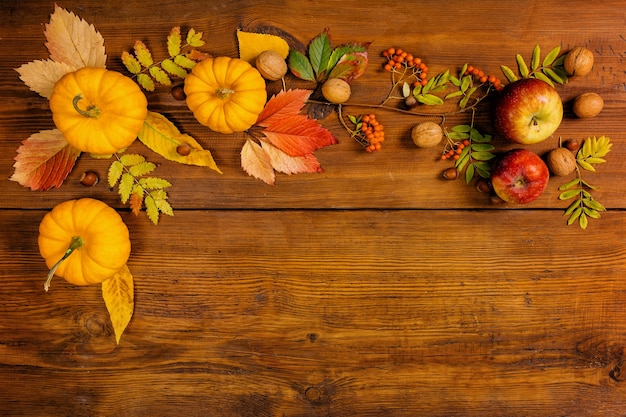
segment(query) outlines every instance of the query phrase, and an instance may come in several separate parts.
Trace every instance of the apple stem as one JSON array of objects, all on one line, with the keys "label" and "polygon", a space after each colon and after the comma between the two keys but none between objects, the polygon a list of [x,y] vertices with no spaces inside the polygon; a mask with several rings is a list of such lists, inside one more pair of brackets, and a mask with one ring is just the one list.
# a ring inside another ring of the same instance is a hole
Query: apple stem
[{"label": "apple stem", "polygon": [[64,254],[51,268],[48,273],[46,282],[44,284],[44,291],[48,292],[50,284],[55,272],[61,263],[66,259],[77,249],[81,247],[83,243],[81,238],[75,235],[72,239],[67,249]]}]

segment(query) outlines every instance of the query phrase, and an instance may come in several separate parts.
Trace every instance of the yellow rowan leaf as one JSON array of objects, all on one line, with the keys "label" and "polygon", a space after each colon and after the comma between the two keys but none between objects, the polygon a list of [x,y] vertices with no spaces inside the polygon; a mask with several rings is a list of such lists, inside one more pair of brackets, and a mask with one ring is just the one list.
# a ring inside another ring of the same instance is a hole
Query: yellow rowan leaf
[{"label": "yellow rowan leaf", "polygon": [[237,35],[239,47],[239,58],[248,62],[254,66],[256,58],[261,52],[268,50],[275,51],[285,59],[289,53],[289,44],[282,38],[275,35],[258,33],[246,32],[238,30]]},{"label": "yellow rowan leaf", "polygon": [[122,335],[130,321],[133,314],[134,306],[134,284],[133,277],[128,267],[125,265],[121,270],[102,283],[102,293],[110,318],[115,333],[117,345],[119,343]]},{"label": "yellow rowan leaf", "polygon": [[[169,160],[190,165],[205,166],[219,173],[222,173],[216,164],[209,150],[205,150],[195,139],[188,135],[181,133],[171,121],[159,113],[149,111],[143,127],[138,136],[141,142],[149,148],[160,155]],[[178,147],[182,145],[188,147],[187,152],[184,152]]]}]

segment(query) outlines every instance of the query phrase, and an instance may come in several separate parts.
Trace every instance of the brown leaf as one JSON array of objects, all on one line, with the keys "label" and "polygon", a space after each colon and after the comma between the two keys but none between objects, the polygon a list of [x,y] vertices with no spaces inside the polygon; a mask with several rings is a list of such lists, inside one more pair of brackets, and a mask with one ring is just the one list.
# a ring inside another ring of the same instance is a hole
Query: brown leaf
[{"label": "brown leaf", "polygon": [[14,172],[10,179],[17,182],[21,185],[36,190],[47,190],[53,187],[59,188],[73,167],[81,152],[69,144],[58,129],[40,131],[26,139],[17,150],[17,156],[15,157]]},{"label": "brown leaf", "polygon": [[15,70],[20,74],[20,79],[33,91],[46,98],[49,98],[56,82],[64,75],[77,69],[65,63],[49,60],[36,60],[23,65]]},{"label": "brown leaf", "polygon": [[55,5],[55,9],[53,13],[50,17],[50,22],[46,24],[44,34],[47,40],[46,45],[49,51],[51,60],[64,63],[75,68],[90,67],[99,67],[104,68],[106,63],[106,57],[103,37],[94,27],[73,13]]},{"label": "brown leaf", "polygon": [[271,163],[270,156],[265,152],[261,146],[250,139],[247,139],[241,151],[241,164],[245,172],[254,177],[261,180],[270,185],[274,185],[275,181],[275,174]]},{"label": "brown leaf", "polygon": [[140,212],[143,206],[143,196],[140,192],[135,192],[130,195],[129,203],[132,213],[137,216]]}]

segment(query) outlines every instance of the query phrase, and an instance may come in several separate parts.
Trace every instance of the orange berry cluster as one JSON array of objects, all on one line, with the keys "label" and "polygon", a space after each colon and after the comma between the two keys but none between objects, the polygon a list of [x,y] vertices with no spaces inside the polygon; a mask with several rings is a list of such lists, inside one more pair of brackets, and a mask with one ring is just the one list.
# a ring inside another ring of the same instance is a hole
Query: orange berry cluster
[{"label": "orange berry cluster", "polygon": [[379,151],[385,138],[384,135],[384,127],[376,118],[375,114],[371,113],[369,114],[361,115],[360,138],[364,140],[361,142],[367,152],[372,152]]},{"label": "orange berry cluster", "polygon": [[418,57],[399,48],[390,47],[381,54],[388,59],[383,68],[388,72],[397,71],[404,67],[412,70],[417,80],[413,84],[414,88],[420,85],[426,85],[428,68],[426,64]]},{"label": "orange berry cluster", "polygon": [[502,90],[503,86],[501,83],[501,80],[492,74],[486,74],[481,70],[471,65],[468,65],[464,74],[465,75],[472,75],[482,83],[488,83],[492,85],[496,91]]},{"label": "orange berry cluster", "polygon": [[455,143],[453,145],[450,149],[445,150],[441,156],[440,160],[446,160],[451,158],[454,160],[458,160],[464,148],[470,145],[470,140],[466,139],[461,142]]}]

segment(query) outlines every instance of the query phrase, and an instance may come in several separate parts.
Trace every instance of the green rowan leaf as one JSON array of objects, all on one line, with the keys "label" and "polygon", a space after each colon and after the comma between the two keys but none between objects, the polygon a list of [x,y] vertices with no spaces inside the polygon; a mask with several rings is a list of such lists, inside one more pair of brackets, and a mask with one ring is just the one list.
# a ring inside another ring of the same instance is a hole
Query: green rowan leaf
[{"label": "green rowan leaf", "polygon": [[472,143],[470,147],[472,151],[481,152],[490,152],[495,150],[495,146],[485,143]]},{"label": "green rowan leaf", "polygon": [[539,68],[540,62],[540,57],[541,53],[540,46],[536,44],[533,49],[532,53],[531,62],[531,68],[534,72],[535,71]]},{"label": "green rowan leaf", "polygon": [[135,177],[140,177],[152,172],[156,169],[156,165],[154,163],[145,161],[145,162],[140,163],[132,166],[128,169],[129,173]]},{"label": "green rowan leaf", "polygon": [[120,179],[124,170],[124,165],[120,161],[116,160],[110,166],[108,172],[108,183],[111,188],[115,186]]},{"label": "green rowan leaf", "polygon": [[501,70],[508,81],[512,83],[513,82],[518,80],[518,78],[512,70],[511,68],[505,65],[501,65]]},{"label": "green rowan leaf", "polygon": [[206,43],[202,40],[203,32],[196,32],[195,29],[191,28],[188,32],[186,38],[186,43],[190,46],[195,48],[196,47],[200,47],[204,45]]},{"label": "green rowan leaf", "polygon": [[135,56],[126,51],[123,51],[121,57],[122,62],[127,69],[130,73],[135,75],[141,73],[141,65]]},{"label": "green rowan leaf", "polygon": [[571,190],[564,191],[557,197],[561,200],[567,200],[579,195],[581,190],[575,189]]},{"label": "green rowan leaf", "polygon": [[161,68],[156,66],[152,66],[149,70],[150,75],[159,83],[166,86],[170,86],[171,85],[171,81],[169,77],[165,71]]},{"label": "green rowan leaf", "polygon": [[545,57],[542,64],[545,67],[552,65],[559,54],[560,52],[560,46],[557,46],[550,51],[548,53]]},{"label": "green rowan leaf", "polygon": [[577,164],[582,168],[589,171],[594,172],[596,171],[595,167],[593,165],[582,159],[577,159]]},{"label": "green rowan leaf", "polygon": [[172,75],[176,76],[180,78],[185,78],[188,74],[188,72],[183,68],[172,60],[170,59],[166,59],[161,62],[161,67],[168,73]]},{"label": "green rowan leaf", "polygon": [[141,155],[137,154],[125,154],[120,157],[120,162],[126,167],[127,167],[139,164],[145,162],[145,157]]},{"label": "green rowan leaf", "polygon": [[137,75],[137,81],[139,85],[147,91],[154,91],[155,89],[155,85],[153,80],[149,75],[144,73],[141,73]]},{"label": "green rowan leaf", "polygon": [[606,209],[601,203],[596,200],[592,198],[584,198],[582,201],[584,205],[595,210],[600,211],[606,211]]},{"label": "green rowan leaf", "polygon": [[180,28],[181,27],[177,26],[172,28],[167,38],[167,45],[168,53],[170,57],[174,57],[180,54],[181,50],[182,39],[181,36]]},{"label": "green rowan leaf", "polygon": [[559,74],[550,68],[544,68],[543,71],[550,79],[557,83],[562,85],[566,83],[567,79],[562,78]]},{"label": "green rowan leaf", "polygon": [[421,103],[428,105],[439,105],[443,104],[443,100],[439,97],[435,95],[431,94],[422,94],[416,97],[416,99]]},{"label": "green rowan leaf", "polygon": [[521,77],[523,78],[527,78],[529,74],[529,69],[524,59],[521,54],[516,54],[516,60],[518,67],[519,72]]},{"label": "green rowan leaf", "polygon": [[471,154],[473,159],[480,161],[488,161],[494,158],[495,156],[493,153],[489,152],[474,152]]},{"label": "green rowan leaf", "polygon": [[570,225],[574,223],[581,215],[582,213],[582,208],[579,206],[577,206],[571,213],[568,219],[567,224]]},{"label": "green rowan leaf", "polygon": [[538,71],[534,73],[534,77],[545,82],[551,86],[554,87],[554,82],[547,76],[543,73],[539,71]]},{"label": "green rowan leaf", "polygon": [[587,228],[588,224],[588,218],[584,211],[580,214],[579,221],[579,225],[583,230]]},{"label": "green rowan leaf", "polygon": [[179,55],[174,58],[174,62],[177,64],[181,67],[188,69],[192,69],[197,63],[197,62],[183,55]]},{"label": "green rowan leaf", "polygon": [[457,91],[450,93],[445,96],[445,99],[448,99],[458,97],[463,95],[463,92],[459,90],[460,91]]},{"label": "green rowan leaf", "polygon": [[148,195],[144,197],[144,205],[146,209],[146,213],[148,217],[152,222],[153,224],[157,225],[159,220],[159,211],[156,204],[154,200],[155,199]]},{"label": "green rowan leaf", "polygon": [[132,193],[133,186],[135,182],[135,178],[131,174],[127,173],[123,173],[120,181],[118,187],[119,194],[121,198],[122,203],[127,203]]},{"label": "green rowan leaf", "polygon": [[161,190],[173,186],[170,182],[164,179],[156,177],[145,177],[138,180],[139,183],[143,188],[155,190]]},{"label": "green rowan leaf", "polygon": [[580,184],[580,180],[577,178],[574,179],[562,185],[558,188],[561,191],[563,191],[568,189],[572,187]]},{"label": "green rowan leaf", "polygon": [[142,66],[147,68],[154,64],[151,52],[143,42],[139,40],[135,42],[134,49],[135,54],[137,59]]},{"label": "green rowan leaf", "polygon": [[580,201],[578,200],[573,201],[564,212],[564,216],[567,216],[571,214],[576,208],[580,206]]},{"label": "green rowan leaf", "polygon": [[474,178],[475,168],[474,164],[471,164],[467,166],[467,168],[465,172],[465,178],[466,184],[469,184],[472,180]]}]

